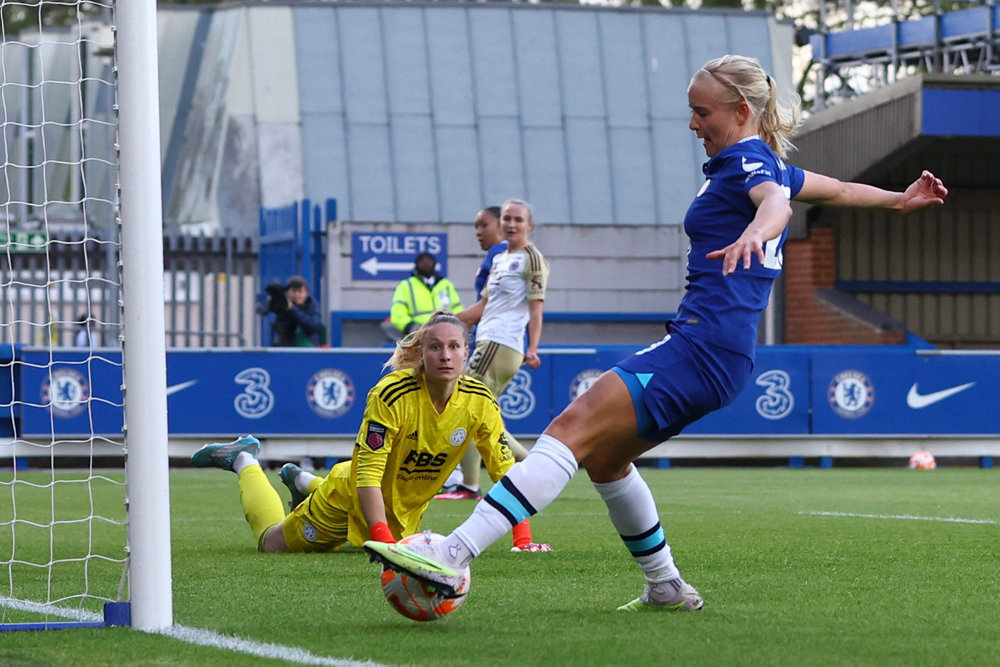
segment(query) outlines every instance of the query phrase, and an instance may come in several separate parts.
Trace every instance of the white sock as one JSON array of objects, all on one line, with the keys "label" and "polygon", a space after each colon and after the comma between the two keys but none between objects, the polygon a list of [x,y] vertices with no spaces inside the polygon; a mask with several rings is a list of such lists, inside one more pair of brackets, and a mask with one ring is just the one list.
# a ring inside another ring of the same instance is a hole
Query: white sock
[{"label": "white sock", "polygon": [[233,461],[233,471],[238,475],[247,465],[259,465],[258,459],[252,454],[246,451],[241,451]]},{"label": "white sock", "polygon": [[463,479],[461,464],[459,464],[455,469],[449,476],[446,481],[444,485],[446,487],[454,486],[462,483]]},{"label": "white sock", "polygon": [[625,478],[609,483],[594,483],[595,488],[608,507],[608,514],[616,530],[644,573],[647,581],[652,584],[679,578],[680,574],[674,563],[669,545],[665,540],[654,499],[648,486],[633,465]]},{"label": "white sock", "polygon": [[541,510],[556,498],[579,468],[574,455],[564,444],[547,434],[542,434],[525,460],[515,464],[477,505],[472,515],[446,538],[444,544],[452,560],[448,565],[463,567],[487,547],[511,530],[513,526]]},{"label": "white sock", "polygon": [[294,484],[297,490],[302,493],[308,495],[309,493],[309,484],[317,476],[307,471],[303,471],[295,477]]}]

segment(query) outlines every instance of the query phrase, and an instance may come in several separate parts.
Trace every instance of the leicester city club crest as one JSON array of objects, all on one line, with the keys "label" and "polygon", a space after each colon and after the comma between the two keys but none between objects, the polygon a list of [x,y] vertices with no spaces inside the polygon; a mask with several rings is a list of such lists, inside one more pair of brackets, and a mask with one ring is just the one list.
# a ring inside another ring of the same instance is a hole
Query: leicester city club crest
[{"label": "leicester city club crest", "polygon": [[312,523],[306,522],[301,529],[303,538],[308,542],[314,542],[318,536],[318,532],[316,528]]},{"label": "leicester city club crest", "polygon": [[852,370],[846,370],[837,374],[831,381],[828,387],[828,398],[831,408],[840,416],[845,418],[854,419],[861,417],[868,413],[873,404],[875,395],[873,385],[869,377],[860,371]]},{"label": "leicester city club crest", "polygon": [[327,368],[319,371],[313,375],[307,384],[306,391],[307,402],[312,410],[319,416],[332,419],[340,417],[349,411],[355,401],[355,387],[350,377],[339,369]]},{"label": "leicester city club crest", "polygon": [[90,386],[85,376],[75,369],[66,367],[53,368],[41,385],[41,396],[43,405],[50,405],[53,416],[61,418],[72,418],[82,413],[91,397]]}]

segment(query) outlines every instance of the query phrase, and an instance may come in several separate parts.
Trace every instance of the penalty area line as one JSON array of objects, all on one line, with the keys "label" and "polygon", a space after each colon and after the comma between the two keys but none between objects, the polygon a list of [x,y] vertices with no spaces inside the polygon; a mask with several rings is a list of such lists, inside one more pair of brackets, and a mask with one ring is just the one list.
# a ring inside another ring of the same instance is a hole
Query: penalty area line
[{"label": "penalty area line", "polygon": [[802,515],[859,518],[865,518],[895,520],[904,520],[927,521],[973,524],[1000,525],[1000,521],[989,519],[973,519],[949,517],[928,517],[912,515],[898,515],[876,514],[818,511],[800,511],[796,513]]}]

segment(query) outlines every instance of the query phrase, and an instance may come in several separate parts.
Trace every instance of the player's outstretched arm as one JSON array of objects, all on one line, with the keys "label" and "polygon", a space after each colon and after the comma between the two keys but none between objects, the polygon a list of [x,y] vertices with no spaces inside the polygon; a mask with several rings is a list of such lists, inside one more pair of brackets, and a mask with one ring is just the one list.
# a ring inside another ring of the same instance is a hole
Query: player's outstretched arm
[{"label": "player's outstretched arm", "polygon": [[943,204],[948,192],[942,181],[926,170],[903,192],[895,192],[865,184],[843,181],[817,173],[806,171],[802,188],[795,198],[796,201],[817,205],[829,205],[856,208],[873,208],[891,210],[904,214],[930,206]]}]

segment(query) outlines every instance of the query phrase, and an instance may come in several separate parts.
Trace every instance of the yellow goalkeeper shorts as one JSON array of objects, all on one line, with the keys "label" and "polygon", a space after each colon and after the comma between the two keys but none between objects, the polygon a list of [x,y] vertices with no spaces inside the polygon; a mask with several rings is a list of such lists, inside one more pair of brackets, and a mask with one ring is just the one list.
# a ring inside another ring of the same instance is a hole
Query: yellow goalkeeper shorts
[{"label": "yellow goalkeeper shorts", "polygon": [[282,524],[282,529],[286,543],[292,552],[327,552],[336,550],[347,541],[349,518],[348,509],[351,497],[349,485],[350,465],[345,466],[335,466],[319,488],[289,514],[285,518]]}]

